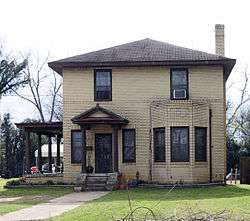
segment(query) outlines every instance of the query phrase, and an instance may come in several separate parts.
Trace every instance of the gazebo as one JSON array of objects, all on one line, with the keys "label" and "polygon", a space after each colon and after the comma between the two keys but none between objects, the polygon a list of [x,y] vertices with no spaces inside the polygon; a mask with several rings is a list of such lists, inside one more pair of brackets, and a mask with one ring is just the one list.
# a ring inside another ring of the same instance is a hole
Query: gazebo
[{"label": "gazebo", "polygon": [[56,159],[56,166],[59,167],[61,163],[60,160],[60,146],[61,140],[63,136],[63,123],[61,122],[31,122],[27,123],[18,123],[14,124],[20,129],[23,129],[25,134],[25,141],[26,145],[25,156],[25,169],[26,173],[30,173],[31,163],[31,148],[30,150],[31,145],[30,134],[33,133],[37,134],[38,139],[37,140],[38,151],[37,152],[37,165],[40,172],[42,172],[42,164],[43,166],[42,157],[42,153],[41,136],[44,135],[48,137],[48,157],[49,173],[53,172],[52,171],[52,137],[56,137],[57,142]]}]

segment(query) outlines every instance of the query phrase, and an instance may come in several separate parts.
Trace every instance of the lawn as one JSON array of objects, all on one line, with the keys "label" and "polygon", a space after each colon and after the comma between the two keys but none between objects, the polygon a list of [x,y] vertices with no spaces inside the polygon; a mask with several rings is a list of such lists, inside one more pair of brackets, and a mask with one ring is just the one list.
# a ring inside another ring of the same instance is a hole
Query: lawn
[{"label": "lawn", "polygon": [[[35,187],[33,188],[11,189],[7,189],[3,188],[3,187],[7,181],[8,180],[0,179],[0,215],[17,210],[24,208],[29,207],[33,205],[41,203],[46,202],[51,199],[57,197],[64,195],[68,193],[73,192],[73,188],[61,187],[47,187],[39,188]],[[2,201],[7,200],[6,203]],[[14,200],[10,202],[9,200]]]},{"label": "lawn", "polygon": [[[139,206],[143,206],[152,208],[157,217],[164,217],[176,214],[179,215],[188,214],[189,211],[198,212],[203,211],[215,213],[222,211],[226,209],[226,213],[230,216],[227,220],[250,220],[250,185],[241,185],[231,186],[226,186],[205,188],[175,189],[168,194],[169,190],[163,189],[134,189],[129,191],[130,196],[133,209]],[[122,218],[129,213],[128,195],[128,191],[114,191],[101,198],[81,206],[60,216],[49,219],[55,221],[72,221],[70,220],[79,221],[109,221],[114,219]]]}]

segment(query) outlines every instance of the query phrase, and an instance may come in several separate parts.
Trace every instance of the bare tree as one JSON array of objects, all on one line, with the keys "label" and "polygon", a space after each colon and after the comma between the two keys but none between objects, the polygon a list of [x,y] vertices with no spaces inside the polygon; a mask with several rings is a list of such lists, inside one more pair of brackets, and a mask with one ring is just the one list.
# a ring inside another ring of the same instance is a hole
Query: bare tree
[{"label": "bare tree", "polygon": [[[56,109],[59,104],[58,101],[58,97],[61,91],[62,85],[62,81],[57,78],[56,73],[47,69],[47,64],[49,56],[48,56],[40,63],[38,55],[36,58],[36,62],[28,62],[27,66],[25,70],[25,75],[28,80],[28,94],[21,93],[14,91],[19,97],[29,102],[34,105],[38,112],[40,117],[41,122],[46,122],[46,121],[50,122],[55,118]],[[31,57],[29,60],[31,61]]]},{"label": "bare tree", "polygon": [[62,93],[59,93],[57,97],[57,101],[55,107],[55,116],[54,114],[55,119],[60,120],[58,121],[62,121],[63,119],[63,97]]},{"label": "bare tree", "polygon": [[57,80],[55,72],[53,72],[54,81],[51,83],[51,87],[50,94],[52,95],[51,98],[51,103],[50,101],[47,105],[47,111],[50,117],[49,116],[49,121],[52,121],[53,119],[53,118],[57,120],[62,121],[63,117],[63,96],[61,92],[62,84],[62,83]]},{"label": "bare tree", "polygon": [[[242,109],[250,100],[250,96],[247,91],[247,89],[249,85],[249,80],[247,72],[247,70],[245,70],[244,75],[244,82],[242,88],[241,90],[240,88],[240,100],[238,104],[234,107],[231,101],[227,99],[226,108],[228,114],[227,123],[227,129],[228,133],[230,133],[231,137],[232,135],[233,137],[240,127],[245,123],[241,121],[246,118],[242,116]],[[231,112],[231,113],[228,112],[232,111]]]}]

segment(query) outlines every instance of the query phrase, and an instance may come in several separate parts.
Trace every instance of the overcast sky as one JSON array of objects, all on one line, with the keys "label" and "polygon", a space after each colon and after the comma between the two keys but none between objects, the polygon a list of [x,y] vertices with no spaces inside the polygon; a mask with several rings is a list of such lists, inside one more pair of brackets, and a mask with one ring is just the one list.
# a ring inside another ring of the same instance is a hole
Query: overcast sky
[{"label": "overcast sky", "polygon": [[[176,0],[172,1],[164,0],[98,0],[70,0],[22,0],[0,0],[0,40],[7,51],[14,55],[34,51],[42,57],[49,51],[51,56],[50,60],[58,59],[128,42],[146,38],[150,38],[190,48],[212,53],[215,51],[214,26],[217,23],[225,24],[226,44],[226,56],[236,58],[238,62],[236,67],[230,77],[228,84],[235,82],[234,87],[229,94],[233,100],[237,101],[237,90],[242,77],[240,73],[246,65],[250,66],[250,47],[249,43],[250,35],[250,25],[249,1],[239,0],[235,1],[225,0],[210,1],[192,0]],[[0,113],[11,112],[14,121],[20,121],[25,118],[38,116],[34,108],[25,102],[12,96],[5,96],[0,103]]]}]

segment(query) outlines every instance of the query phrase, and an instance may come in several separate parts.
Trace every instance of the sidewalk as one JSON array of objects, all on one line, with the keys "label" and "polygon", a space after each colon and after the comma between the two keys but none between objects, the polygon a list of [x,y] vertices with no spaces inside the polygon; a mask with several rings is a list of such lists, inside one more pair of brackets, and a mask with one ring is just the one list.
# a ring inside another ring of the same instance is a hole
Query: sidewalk
[{"label": "sidewalk", "polygon": [[109,192],[81,192],[79,193],[73,193],[51,200],[47,203],[44,203],[33,206],[29,208],[26,208],[0,216],[0,221],[11,221],[36,220],[47,219],[51,217],[56,216],[73,209],[79,206],[84,203],[101,197],[107,194]]}]

